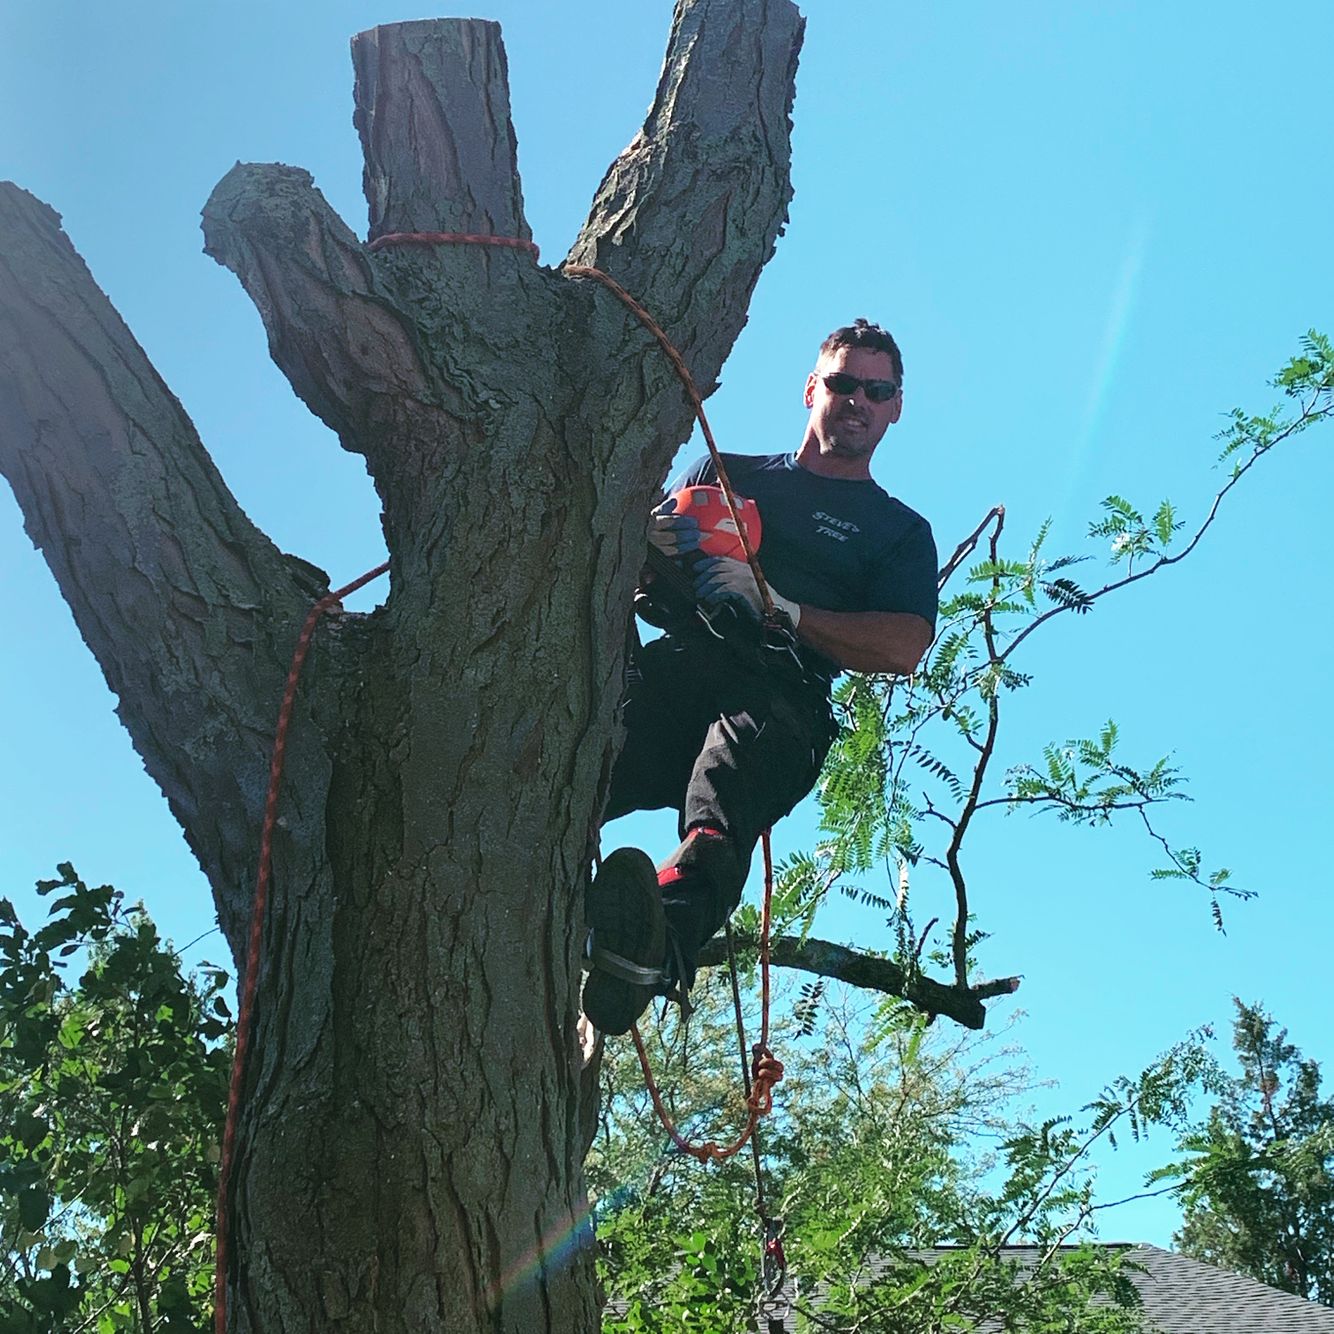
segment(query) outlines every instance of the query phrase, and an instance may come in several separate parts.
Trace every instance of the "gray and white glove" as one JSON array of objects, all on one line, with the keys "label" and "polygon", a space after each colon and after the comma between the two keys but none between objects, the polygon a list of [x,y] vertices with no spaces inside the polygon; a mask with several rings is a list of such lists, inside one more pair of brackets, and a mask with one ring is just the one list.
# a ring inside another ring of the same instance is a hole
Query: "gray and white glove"
[{"label": "gray and white glove", "polygon": [[[759,589],[749,562],[725,557],[708,557],[698,563],[695,572],[694,590],[697,601],[707,609],[730,603],[759,622],[763,618],[763,607]],[[770,584],[769,592],[776,611],[786,614],[794,629],[799,625],[801,611],[799,604],[782,596]]]},{"label": "gray and white glove", "polygon": [[704,536],[697,518],[688,511],[677,512],[678,497],[674,494],[669,496],[651,512],[648,539],[651,545],[670,558],[678,558],[700,549]]}]

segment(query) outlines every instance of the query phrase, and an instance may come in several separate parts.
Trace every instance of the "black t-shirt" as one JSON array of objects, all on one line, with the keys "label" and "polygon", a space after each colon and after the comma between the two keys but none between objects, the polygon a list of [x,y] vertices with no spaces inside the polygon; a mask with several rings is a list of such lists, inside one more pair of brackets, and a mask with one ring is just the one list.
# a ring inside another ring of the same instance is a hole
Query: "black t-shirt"
[{"label": "black t-shirt", "polygon": [[[792,454],[762,456],[722,455],[734,491],[757,502],[761,521],[760,563],[772,588],[790,600],[836,612],[880,611],[912,613],[935,625],[937,605],[937,554],[929,523],[920,515],[890,495],[874,481],[827,478],[800,467]],[[717,473],[711,458],[705,456],[669,486],[670,492],[689,485],[717,485]],[[824,675],[831,676],[841,669],[827,659],[817,659]]]}]

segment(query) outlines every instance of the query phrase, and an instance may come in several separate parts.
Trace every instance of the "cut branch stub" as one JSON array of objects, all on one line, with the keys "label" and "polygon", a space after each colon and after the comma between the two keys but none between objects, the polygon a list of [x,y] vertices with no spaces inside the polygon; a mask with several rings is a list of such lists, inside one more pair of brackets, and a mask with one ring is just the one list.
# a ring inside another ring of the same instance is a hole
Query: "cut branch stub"
[{"label": "cut branch stub", "polygon": [[356,77],[354,122],[361,139],[365,161],[363,179],[370,215],[369,239],[396,232],[459,232],[532,239],[524,216],[508,90],[507,64],[499,24],[477,19],[439,19],[378,26],[354,37],[351,46]]}]

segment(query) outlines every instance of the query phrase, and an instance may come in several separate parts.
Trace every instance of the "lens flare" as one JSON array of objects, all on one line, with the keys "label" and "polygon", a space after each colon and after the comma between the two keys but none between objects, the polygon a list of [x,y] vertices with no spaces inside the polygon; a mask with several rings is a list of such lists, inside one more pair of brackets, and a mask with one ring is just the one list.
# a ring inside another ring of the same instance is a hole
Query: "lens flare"
[{"label": "lens flare", "polygon": [[485,1298],[488,1309],[495,1311],[509,1295],[534,1279],[538,1274],[560,1269],[577,1253],[594,1244],[593,1205],[587,1205],[566,1221],[551,1227],[533,1245],[511,1261],[496,1281],[486,1290]]},{"label": "lens flare", "polygon": [[1066,483],[1057,514],[1063,516],[1077,494],[1087,472],[1092,450],[1101,428],[1133,318],[1150,237],[1150,218],[1142,213],[1134,224],[1113,290],[1102,340],[1089,388],[1081,426],[1072,443]]}]

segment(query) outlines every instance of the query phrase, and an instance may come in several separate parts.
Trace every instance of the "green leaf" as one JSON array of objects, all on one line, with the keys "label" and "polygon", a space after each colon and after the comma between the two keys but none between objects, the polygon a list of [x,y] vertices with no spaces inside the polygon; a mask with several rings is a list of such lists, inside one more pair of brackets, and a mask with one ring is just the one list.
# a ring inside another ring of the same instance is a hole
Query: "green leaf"
[{"label": "green leaf", "polygon": [[51,1199],[48,1193],[40,1187],[32,1186],[19,1192],[17,1201],[20,1223],[26,1231],[35,1233],[45,1225],[51,1209]]}]

